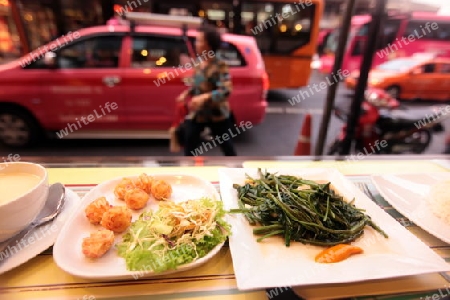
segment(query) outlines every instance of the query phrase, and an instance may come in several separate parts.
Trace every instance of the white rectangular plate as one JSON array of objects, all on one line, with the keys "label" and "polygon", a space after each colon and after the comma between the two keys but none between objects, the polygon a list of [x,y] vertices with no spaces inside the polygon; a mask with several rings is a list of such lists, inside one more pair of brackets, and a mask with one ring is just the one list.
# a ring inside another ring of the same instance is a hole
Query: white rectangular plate
[{"label": "white rectangular plate", "polygon": [[[232,234],[229,241],[238,288],[242,290],[249,290],[274,287],[295,286],[340,283],[348,283],[374,279],[381,279],[436,272],[446,271],[450,270],[450,265],[394,219],[379,207],[338,171],[333,169],[267,169],[272,173],[300,176],[306,179],[317,180],[325,180],[331,182],[335,189],[346,199],[355,199],[355,205],[359,208],[365,209],[367,214],[389,235],[388,240],[371,228],[366,227],[364,235],[352,244],[364,248],[364,254],[354,255],[342,262],[331,264],[321,264],[314,261],[315,256],[325,248],[297,243],[292,243],[290,247],[286,247],[282,238],[274,237],[258,243],[247,220],[240,214],[230,216],[229,221],[232,226]],[[257,178],[257,169],[225,168],[219,170],[220,178],[220,190],[226,209],[237,208],[237,191],[233,188],[233,184],[245,184],[245,173]]]},{"label": "white rectangular plate", "polygon": [[450,225],[446,223],[438,217],[433,214],[429,207],[428,203],[430,199],[427,197],[432,185],[442,180],[450,180],[450,173],[428,173],[424,174],[405,174],[376,176],[372,176],[372,180],[379,192],[395,209],[417,225],[426,231],[450,245]]},{"label": "white rectangular plate", "polygon": [[[98,185],[88,192],[81,201],[81,205],[71,216],[67,221],[61,231],[57,239],[53,249],[53,253],[56,264],[65,271],[75,276],[95,280],[105,280],[103,279],[115,280],[143,278],[183,271],[199,266],[211,258],[220,250],[224,243],[219,244],[210,252],[206,256],[188,264],[181,266],[176,270],[156,274],[149,271],[138,272],[127,271],[125,260],[118,256],[116,249],[112,248],[101,258],[94,260],[87,259],[82,253],[82,240],[92,232],[103,227],[90,224],[85,215],[84,210],[86,206],[99,197],[105,197],[110,204],[120,206],[125,206],[125,202],[117,199],[114,194],[114,188],[120,182],[123,177],[114,179],[104,182]],[[178,202],[197,199],[204,197],[208,197],[214,200],[219,200],[220,198],[216,189],[211,183],[197,177],[188,175],[156,175],[148,174],[159,180],[164,180],[170,184],[173,190],[170,201]],[[132,221],[135,221],[142,212],[148,209],[158,209],[158,201],[151,197],[146,208],[139,211],[134,211]],[[122,234],[116,234],[115,244],[122,241]],[[126,176],[129,178],[135,178],[138,176]]]}]

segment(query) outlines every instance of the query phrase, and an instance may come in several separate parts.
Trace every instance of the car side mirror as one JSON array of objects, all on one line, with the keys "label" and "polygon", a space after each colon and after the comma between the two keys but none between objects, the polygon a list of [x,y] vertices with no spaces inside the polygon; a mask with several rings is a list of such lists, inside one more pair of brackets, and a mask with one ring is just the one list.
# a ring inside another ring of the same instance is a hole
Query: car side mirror
[{"label": "car side mirror", "polygon": [[57,67],[57,56],[54,52],[48,51],[50,52],[46,52],[44,56],[44,64],[50,69],[56,69]]},{"label": "car side mirror", "polygon": [[410,72],[412,73],[410,74],[414,75],[418,75],[422,73],[423,72],[419,69],[416,69]]}]

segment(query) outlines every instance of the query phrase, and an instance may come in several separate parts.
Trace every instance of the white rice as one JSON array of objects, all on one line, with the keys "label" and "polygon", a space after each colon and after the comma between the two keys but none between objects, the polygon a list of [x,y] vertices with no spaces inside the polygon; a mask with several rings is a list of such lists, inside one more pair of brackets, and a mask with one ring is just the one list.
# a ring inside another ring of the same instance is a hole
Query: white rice
[{"label": "white rice", "polygon": [[450,180],[446,180],[438,183],[432,186],[430,190],[430,198],[429,196],[430,209],[435,215],[441,219],[446,223],[450,225]]}]

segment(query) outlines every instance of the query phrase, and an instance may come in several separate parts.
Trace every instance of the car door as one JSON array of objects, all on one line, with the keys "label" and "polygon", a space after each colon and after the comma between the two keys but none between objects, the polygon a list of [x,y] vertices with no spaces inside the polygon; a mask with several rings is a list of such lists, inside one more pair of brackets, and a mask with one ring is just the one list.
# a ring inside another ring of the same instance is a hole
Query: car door
[{"label": "car door", "polygon": [[167,35],[140,34],[132,35],[130,43],[131,53],[130,64],[126,71],[123,79],[124,91],[126,102],[126,110],[130,129],[137,130],[167,130],[173,121],[175,114],[175,100],[178,95],[184,91],[187,87],[184,79],[191,76],[193,71],[193,62],[189,58],[186,44],[180,37]]},{"label": "car door", "polygon": [[411,75],[411,80],[410,84],[415,87],[416,98],[425,99],[436,99],[439,95],[439,88],[437,87],[439,80],[439,75],[437,72],[437,67],[435,63],[427,63],[414,70]]},{"label": "car door", "polygon": [[450,63],[442,63],[439,68],[440,78],[441,76],[440,83],[440,95],[439,99],[444,100],[450,100]]},{"label": "car door", "polygon": [[48,117],[54,127],[65,130],[66,135],[76,133],[81,134],[94,130],[117,129],[126,129],[126,123],[125,114],[120,113],[124,110],[123,103],[123,89],[121,81],[122,73],[120,66],[120,61],[123,37],[119,34],[109,34],[82,38],[60,49],[56,54],[56,69],[47,70],[43,95],[44,101],[48,102],[49,112]]}]

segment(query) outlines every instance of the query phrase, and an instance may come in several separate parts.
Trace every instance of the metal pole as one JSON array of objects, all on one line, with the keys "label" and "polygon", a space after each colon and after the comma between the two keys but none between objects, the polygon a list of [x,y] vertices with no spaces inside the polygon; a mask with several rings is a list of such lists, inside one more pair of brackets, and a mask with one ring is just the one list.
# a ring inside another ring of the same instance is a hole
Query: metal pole
[{"label": "metal pole", "polygon": [[[344,56],[347,41],[351,25],[351,21],[356,0],[348,0],[347,6],[344,14],[342,18],[342,23],[340,31],[339,36],[338,48],[335,54],[335,60],[333,69],[332,73],[327,76],[331,77],[339,72],[341,68]],[[338,83],[330,85],[328,89],[326,103],[325,101],[324,112],[319,133],[318,141],[316,145],[315,154],[317,156],[321,156],[323,152],[325,142],[327,137],[327,133],[336,94]],[[329,78],[331,81],[328,82],[333,82],[333,79]]]},{"label": "metal pole", "polygon": [[361,106],[363,102],[367,85],[368,77],[372,64],[374,53],[375,55],[382,20],[385,13],[385,9],[387,0],[377,0],[374,14],[372,16],[372,21],[370,26],[362,64],[360,70],[360,76],[355,90],[354,97],[352,101],[350,114],[347,121],[346,135],[343,141],[340,155],[345,155],[349,154],[354,137],[356,125],[357,127],[361,111]]}]

